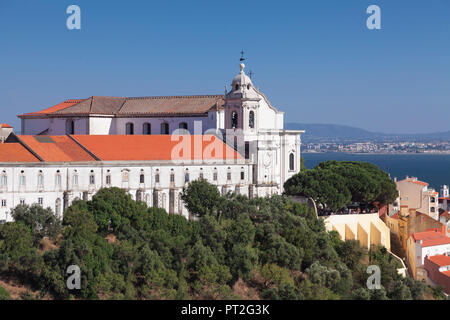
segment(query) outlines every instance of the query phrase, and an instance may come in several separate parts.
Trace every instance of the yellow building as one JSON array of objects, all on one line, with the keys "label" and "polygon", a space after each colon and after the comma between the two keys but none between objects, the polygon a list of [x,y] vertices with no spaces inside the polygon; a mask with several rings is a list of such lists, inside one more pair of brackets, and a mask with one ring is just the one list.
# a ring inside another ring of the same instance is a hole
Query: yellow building
[{"label": "yellow building", "polygon": [[378,213],[374,214],[359,214],[337,215],[333,215],[324,217],[325,226],[327,231],[337,231],[339,234],[342,240],[359,240],[361,247],[369,249],[371,245],[383,246],[390,252],[390,230],[379,217]]}]

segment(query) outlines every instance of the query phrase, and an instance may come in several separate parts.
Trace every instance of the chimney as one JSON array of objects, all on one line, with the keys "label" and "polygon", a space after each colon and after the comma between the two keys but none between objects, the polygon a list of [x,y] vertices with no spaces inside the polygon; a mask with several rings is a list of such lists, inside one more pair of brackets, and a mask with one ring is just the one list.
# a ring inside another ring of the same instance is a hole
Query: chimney
[{"label": "chimney", "polygon": [[400,208],[400,215],[405,216],[407,215],[408,211],[408,206],[406,205],[401,205]]},{"label": "chimney", "polygon": [[0,143],[3,143],[6,139],[13,131],[13,127],[7,124],[0,124]]}]

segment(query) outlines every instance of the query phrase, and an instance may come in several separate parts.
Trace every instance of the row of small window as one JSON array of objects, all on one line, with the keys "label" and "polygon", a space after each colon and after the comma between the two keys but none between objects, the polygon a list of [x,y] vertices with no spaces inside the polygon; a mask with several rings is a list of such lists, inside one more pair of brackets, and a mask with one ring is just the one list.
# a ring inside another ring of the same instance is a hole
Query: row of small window
[{"label": "row of small window", "polygon": [[[67,120],[66,125],[66,133],[71,135],[75,134],[75,124],[73,120]],[[127,135],[134,135],[135,130],[134,129],[134,123],[128,122],[130,123],[126,123],[125,127],[125,131]],[[151,135],[152,133],[152,128],[150,123],[144,123],[142,129],[142,133],[145,135]],[[161,123],[160,129],[160,133],[163,134],[169,134],[169,124],[167,123]],[[188,130],[188,126],[186,122],[181,122],[179,125],[179,129],[182,129],[186,131]]]},{"label": "row of small window", "polygon": [[[20,186],[24,187],[26,184],[26,176],[22,170],[19,180]],[[129,182],[129,174],[128,170],[124,170],[122,174],[122,182]],[[0,180],[2,188],[7,186],[7,175],[3,173]],[[44,177],[42,171],[39,171],[38,178],[38,186],[43,186]],[[61,175],[58,169],[55,179],[56,186],[61,186]],[[95,175],[92,169],[89,178],[89,185],[95,185]],[[78,175],[75,170],[72,182],[74,186],[78,186]],[[109,185],[111,184],[111,177],[110,170],[108,170],[106,176],[106,184]],[[141,184],[145,183],[145,176],[142,169],[139,177],[139,181]],[[160,183],[160,174],[158,168],[155,175],[155,183]],[[213,181],[218,181],[218,176],[217,169],[214,167],[213,177]],[[186,169],[185,176],[185,182],[190,182],[190,175],[188,169]],[[170,182],[175,182],[175,174],[171,171],[170,178]],[[227,180],[231,182],[231,172],[229,167],[228,169],[227,176]],[[242,169],[240,175],[241,180],[245,180],[245,173]],[[199,178],[204,180],[204,174],[200,171]]]},{"label": "row of small window", "polygon": [[[134,123],[126,123],[125,129],[126,135],[134,135],[135,132],[134,127]],[[143,135],[151,135],[152,133],[152,128],[150,123],[144,123],[143,126],[142,131]],[[170,130],[169,129],[169,124],[164,122],[165,123],[161,123],[160,128],[160,134],[169,134]],[[179,125],[179,129],[181,129],[185,134],[188,130],[188,124],[185,122],[181,122]]]},{"label": "row of small window", "polygon": [[[5,172],[4,171],[0,178],[0,186],[3,187],[7,187],[7,176]],[[42,171],[40,170],[37,178],[37,182],[38,186],[43,186],[44,181],[44,177]],[[22,172],[21,170],[21,174],[19,178],[19,182],[20,186],[25,186],[26,184],[26,177],[23,170]],[[62,185],[61,184],[61,176],[58,169],[56,176],[55,177],[55,184],[58,186]]]},{"label": "row of small window", "polygon": [[[6,206],[7,208],[7,201],[6,199],[2,199],[1,202],[1,207],[5,208]],[[39,197],[37,202],[39,205],[43,205],[43,198],[41,197]],[[21,205],[25,205],[25,199],[20,199],[20,203]]]}]

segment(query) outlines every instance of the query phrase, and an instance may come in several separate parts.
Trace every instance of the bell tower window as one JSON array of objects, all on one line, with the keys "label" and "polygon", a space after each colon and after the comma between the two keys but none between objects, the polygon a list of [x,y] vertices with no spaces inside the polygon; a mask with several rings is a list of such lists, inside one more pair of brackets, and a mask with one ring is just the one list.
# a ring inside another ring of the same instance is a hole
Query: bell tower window
[{"label": "bell tower window", "polygon": [[289,158],[289,170],[293,171],[295,167],[295,160],[294,153],[290,153]]},{"label": "bell tower window", "polygon": [[231,126],[233,129],[237,128],[238,124],[238,116],[236,111],[233,111],[231,115]]},{"label": "bell tower window", "polygon": [[253,130],[254,126],[255,118],[254,111],[250,111],[249,114],[249,128],[252,128]]}]

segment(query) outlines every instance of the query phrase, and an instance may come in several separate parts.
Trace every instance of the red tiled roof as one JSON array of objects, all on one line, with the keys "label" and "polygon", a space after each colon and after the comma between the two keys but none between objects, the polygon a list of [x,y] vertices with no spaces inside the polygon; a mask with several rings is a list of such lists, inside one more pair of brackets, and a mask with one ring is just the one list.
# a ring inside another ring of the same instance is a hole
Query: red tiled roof
[{"label": "red tiled roof", "polygon": [[51,162],[104,161],[136,161],[159,160],[175,161],[202,160],[222,160],[243,159],[241,155],[221,140],[213,135],[85,135],[63,136],[41,136],[17,135],[17,142],[12,142],[0,144],[0,162],[42,161]]},{"label": "red tiled roof", "polygon": [[[243,159],[239,153],[216,137],[211,135],[181,135],[177,136],[173,135],[74,135],[73,138],[102,160],[106,161],[135,160],[203,160]],[[181,146],[184,146],[186,153],[178,152]],[[171,141],[177,137],[180,141]],[[215,148],[216,152],[210,152]],[[200,146],[197,151],[196,145]]]},{"label": "red tiled roof", "polygon": [[450,270],[446,271],[441,272],[448,277],[450,277]]},{"label": "red tiled roof", "polygon": [[5,124],[0,124],[0,128],[14,128],[8,124],[4,123]]},{"label": "red tiled roof", "polygon": [[418,184],[424,186],[428,186],[428,183],[423,182],[418,180],[408,179],[406,180],[409,182],[410,182]]},{"label": "red tiled roof", "polygon": [[29,116],[44,115],[53,113],[59,111],[63,110],[79,103],[85,100],[86,99],[70,99],[63,102],[53,106],[40,111],[22,114],[23,115],[19,115],[19,117],[24,116]]},{"label": "red tiled roof", "polygon": [[450,265],[450,257],[445,255],[436,255],[434,256],[429,256],[428,259],[436,264],[440,267],[442,267]]},{"label": "red tiled roof", "polygon": [[0,143],[0,162],[39,162],[39,159],[38,159],[24,147],[19,143]]},{"label": "red tiled roof", "polygon": [[68,100],[62,103],[41,111],[19,115],[19,117],[35,116],[40,115],[79,115],[94,114],[123,116],[130,115],[136,116],[141,115],[150,115],[155,116],[159,115],[204,114],[209,111],[222,108],[224,104],[224,95],[194,95],[192,96],[172,96],[150,97],[116,97],[94,96],[87,99],[79,100]]},{"label": "red tiled roof", "polygon": [[390,217],[393,219],[398,219],[400,215],[400,211],[399,211]]},{"label": "red tiled roof", "polygon": [[88,161],[95,161],[95,159],[74,141],[69,136],[40,136],[21,135],[16,136],[38,155],[43,161],[52,162]]},{"label": "red tiled roof", "polygon": [[428,231],[413,233],[412,236],[415,242],[418,243],[421,239],[422,241],[421,246],[424,247],[435,246],[437,245],[450,244],[450,237],[445,236],[442,232],[438,231],[434,231],[428,230]]}]

